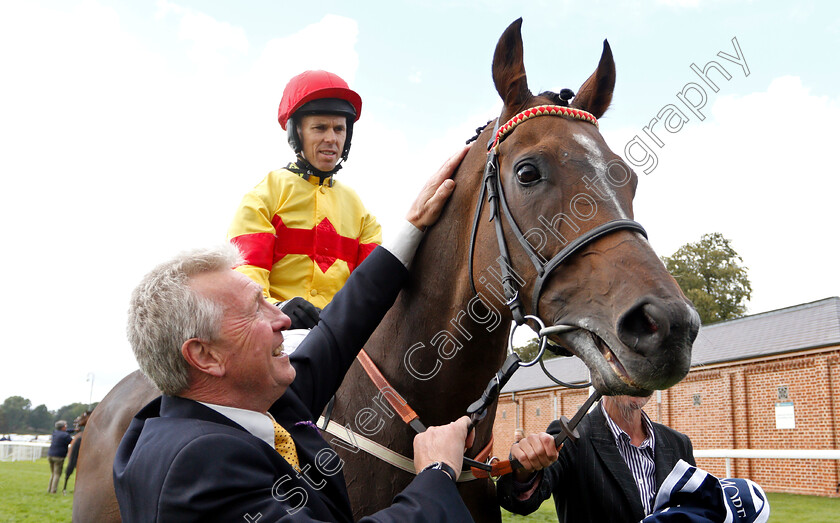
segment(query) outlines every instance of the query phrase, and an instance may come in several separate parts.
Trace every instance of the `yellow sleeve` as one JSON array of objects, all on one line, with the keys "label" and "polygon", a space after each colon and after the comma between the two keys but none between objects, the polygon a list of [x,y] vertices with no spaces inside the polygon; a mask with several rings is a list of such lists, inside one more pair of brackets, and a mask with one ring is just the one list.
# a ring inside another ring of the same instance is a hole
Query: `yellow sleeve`
[{"label": "yellow sleeve", "polygon": [[251,191],[245,195],[235,213],[227,235],[230,242],[239,248],[246,262],[235,269],[244,274],[260,285],[266,298],[273,303],[278,301],[270,296],[269,287],[269,277],[273,262],[275,243],[275,225],[273,221],[282,199],[282,189],[280,184],[272,182],[272,172]]},{"label": "yellow sleeve", "polygon": [[360,244],[373,244],[380,245],[382,242],[382,233],[381,226],[373,215],[366,211],[366,212],[363,218],[363,223],[362,232],[360,238]]}]

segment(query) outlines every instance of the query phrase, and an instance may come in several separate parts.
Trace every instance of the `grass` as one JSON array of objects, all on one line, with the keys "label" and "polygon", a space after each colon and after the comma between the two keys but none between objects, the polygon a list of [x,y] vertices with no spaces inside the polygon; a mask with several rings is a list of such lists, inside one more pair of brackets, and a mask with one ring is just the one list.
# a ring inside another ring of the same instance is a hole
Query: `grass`
[{"label": "grass", "polygon": [[[831,498],[816,496],[809,496],[793,494],[767,493],[771,509],[769,523],[832,523],[840,521],[840,498]],[[550,497],[540,507],[537,511],[527,516],[519,516],[502,509],[502,519],[504,523],[539,523],[548,522],[557,523],[557,518],[553,501]]]},{"label": "grass", "polygon": [[[60,490],[63,485],[63,476],[59,488],[59,494],[51,495],[46,493],[50,475],[47,458],[35,461],[11,462],[0,462],[0,523],[19,523],[70,522],[72,511],[72,494],[75,484],[75,473],[68,484],[68,495],[61,495]],[[840,521],[840,498],[831,498],[790,494],[767,493],[771,506],[770,523],[823,523]],[[537,523],[557,521],[553,501],[549,499],[541,505],[538,511],[528,516],[518,516],[502,510],[503,523]]]},{"label": "grass", "polygon": [[48,459],[44,458],[36,461],[0,462],[0,523],[13,523],[70,522],[72,513],[72,492],[75,482],[75,472],[68,483],[68,494],[62,496],[61,492],[64,482],[63,474],[57,494],[47,494],[50,475]]},{"label": "grass", "polygon": [[527,516],[522,516],[511,513],[501,508],[503,523],[541,523],[548,522],[557,523],[558,520],[553,500],[551,497],[543,502],[539,509],[533,513]]},{"label": "grass", "polygon": [[771,508],[770,522],[809,523],[835,522],[840,521],[840,499],[779,493],[767,493]]}]

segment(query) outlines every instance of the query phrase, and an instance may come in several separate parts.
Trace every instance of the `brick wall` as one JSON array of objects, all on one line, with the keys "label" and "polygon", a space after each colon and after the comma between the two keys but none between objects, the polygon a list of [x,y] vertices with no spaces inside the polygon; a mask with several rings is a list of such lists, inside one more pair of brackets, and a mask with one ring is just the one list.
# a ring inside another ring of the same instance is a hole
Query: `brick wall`
[{"label": "brick wall", "polygon": [[[728,448],[751,449],[836,449],[840,447],[840,346],[822,350],[766,359],[694,368],[682,382],[661,393],[661,404],[655,394],[645,409],[651,418],[688,435],[696,449]],[[505,458],[513,442],[515,428],[522,428],[526,434],[544,430],[550,421],[562,415],[571,418],[588,395],[588,390],[552,388],[503,394],[500,398],[494,429],[494,454]],[[840,497],[840,460],[732,459],[731,476],[755,480],[767,491]],[[793,402],[796,428],[776,428],[776,403]],[[725,477],[725,460],[721,458],[699,458],[698,466],[719,477]],[[788,397],[780,399],[780,386]]]},{"label": "brick wall", "polygon": [[[564,415],[568,418],[572,417],[588,397],[588,390],[560,389],[543,389],[543,390],[518,394],[505,394],[500,397],[494,428],[494,454],[502,459],[507,458],[509,450],[514,441],[515,428],[520,428],[527,434],[544,430],[552,420]],[[517,410],[519,414],[519,425],[515,424]],[[541,412],[537,416],[537,408]]]}]

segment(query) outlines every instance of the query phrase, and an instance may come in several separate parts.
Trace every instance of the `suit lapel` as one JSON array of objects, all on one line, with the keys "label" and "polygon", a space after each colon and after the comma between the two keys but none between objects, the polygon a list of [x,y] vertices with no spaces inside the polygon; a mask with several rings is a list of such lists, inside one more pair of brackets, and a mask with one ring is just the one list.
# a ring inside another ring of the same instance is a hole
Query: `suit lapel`
[{"label": "suit lapel", "polygon": [[678,461],[674,446],[667,437],[666,433],[659,429],[657,425],[653,424],[656,440],[656,444],[654,452],[656,491],[658,492],[660,487]]},{"label": "suit lapel", "polygon": [[[305,424],[297,424],[292,418],[306,411],[298,408],[296,402],[291,402],[292,406],[285,405],[281,408],[271,409],[276,421],[289,431],[296,445],[302,471],[298,473],[275,451],[258,438],[252,435],[240,425],[212,409],[192,400],[171,396],[162,396],[160,406],[160,417],[199,419],[231,427],[239,430],[263,444],[267,450],[266,454],[275,462],[280,477],[287,475],[305,483],[310,500],[316,499],[327,506],[335,518],[352,512],[344,484],[344,478],[342,472],[333,473],[339,462],[330,459],[328,455],[317,456],[322,449],[330,449],[316,428]],[[287,413],[285,417],[278,416],[281,413]],[[275,405],[282,403],[282,399]]]},{"label": "suit lapel", "polygon": [[271,408],[270,411],[278,423],[288,430],[296,444],[301,470],[299,476],[311,488],[310,497],[314,495],[330,507],[332,514],[348,514],[352,512],[342,470],[344,463],[322,437],[319,429],[310,420],[311,415],[292,390],[288,390]]},{"label": "suit lapel", "polygon": [[633,513],[633,520],[641,520],[644,516],[644,511],[641,501],[639,491],[628,466],[619,452],[617,446],[599,405],[592,411],[592,431],[590,439],[595,450],[608,472],[621,487],[621,492]]}]

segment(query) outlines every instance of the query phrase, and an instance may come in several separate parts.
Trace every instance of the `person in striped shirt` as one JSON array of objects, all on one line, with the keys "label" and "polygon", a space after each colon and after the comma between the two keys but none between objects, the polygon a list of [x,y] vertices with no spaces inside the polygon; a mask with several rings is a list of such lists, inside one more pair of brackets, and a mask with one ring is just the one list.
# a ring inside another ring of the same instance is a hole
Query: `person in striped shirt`
[{"label": "person in striped shirt", "polygon": [[605,396],[582,421],[578,428],[580,439],[575,442],[568,441],[559,451],[554,447],[552,434],[560,431],[559,422],[552,422],[546,432],[527,436],[512,446],[510,454],[523,464],[524,468],[500,479],[497,485],[497,497],[502,507],[517,514],[531,514],[548,496],[553,496],[559,521],[582,522],[589,521],[638,522],[652,511],[657,490],[680,459],[695,465],[691,441],[687,436],[663,425],[652,422],[643,409],[651,397]]}]

